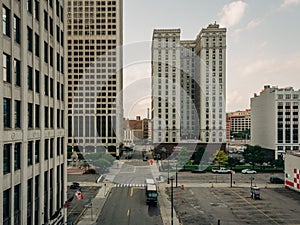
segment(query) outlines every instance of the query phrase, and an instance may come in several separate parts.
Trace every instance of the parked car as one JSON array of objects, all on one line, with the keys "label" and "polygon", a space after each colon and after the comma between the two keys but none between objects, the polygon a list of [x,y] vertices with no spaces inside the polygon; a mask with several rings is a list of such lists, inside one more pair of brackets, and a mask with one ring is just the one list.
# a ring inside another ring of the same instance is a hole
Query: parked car
[{"label": "parked car", "polygon": [[219,168],[221,169],[212,169],[212,172],[215,173],[219,173],[224,174],[231,173],[231,170],[227,169],[223,167]]},{"label": "parked car", "polygon": [[272,176],[271,178],[270,176],[270,183],[277,184],[284,184],[285,183],[284,179],[280,178],[276,176]]},{"label": "parked car", "polygon": [[80,184],[76,182],[73,182],[71,186],[70,185],[70,189],[79,189],[80,188]]},{"label": "parked car", "polygon": [[256,174],[257,172],[257,171],[249,169],[245,169],[241,171],[243,174]]}]

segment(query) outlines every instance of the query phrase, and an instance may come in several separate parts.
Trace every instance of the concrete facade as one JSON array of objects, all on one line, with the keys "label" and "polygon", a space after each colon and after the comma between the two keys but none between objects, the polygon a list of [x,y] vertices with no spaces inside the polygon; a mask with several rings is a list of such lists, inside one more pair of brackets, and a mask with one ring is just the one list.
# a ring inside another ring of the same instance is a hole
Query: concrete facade
[{"label": "concrete facade", "polygon": [[194,140],[207,143],[221,143],[225,141],[226,137],[226,115],[225,111],[226,105],[226,28],[221,28],[216,24],[210,24],[207,28],[203,28],[195,40],[180,40],[180,29],[156,29],[153,31],[152,46],[152,99],[153,143],[176,143]]},{"label": "concrete facade", "polygon": [[122,54],[123,34],[123,2],[120,0],[91,0],[87,1],[77,0],[68,0],[68,27],[67,25],[68,33],[67,37],[68,41],[68,145],[73,146],[78,146],[82,152],[94,151],[99,147],[105,147],[108,153],[117,156],[119,155],[119,148],[123,141],[123,96],[122,92],[123,86],[123,58]]},{"label": "concrete facade", "polygon": [[0,132],[0,165],[0,224],[19,224],[26,225],[55,224],[63,224],[66,220],[65,211],[63,207],[66,197],[66,118],[66,59],[65,24],[66,26],[65,1],[35,1],[1,0],[3,22],[0,26],[1,41],[0,48],[1,54],[0,64],[2,68],[0,83],[0,101],[1,109]]},{"label": "concrete facade", "polygon": [[290,87],[285,88],[271,87],[267,84],[258,96],[256,93],[252,99],[251,97],[251,145],[259,145],[264,148],[274,150],[276,159],[280,155],[284,154],[288,150],[299,150],[299,116],[300,90],[296,91]]}]

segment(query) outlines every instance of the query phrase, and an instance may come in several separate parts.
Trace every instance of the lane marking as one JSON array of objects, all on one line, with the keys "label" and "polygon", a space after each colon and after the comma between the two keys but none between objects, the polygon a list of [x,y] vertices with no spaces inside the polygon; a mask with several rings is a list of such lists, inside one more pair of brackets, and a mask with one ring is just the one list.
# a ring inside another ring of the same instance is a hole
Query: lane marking
[{"label": "lane marking", "polygon": [[130,192],[130,197],[134,196],[133,195],[133,189],[134,191],[133,187],[131,187]]}]

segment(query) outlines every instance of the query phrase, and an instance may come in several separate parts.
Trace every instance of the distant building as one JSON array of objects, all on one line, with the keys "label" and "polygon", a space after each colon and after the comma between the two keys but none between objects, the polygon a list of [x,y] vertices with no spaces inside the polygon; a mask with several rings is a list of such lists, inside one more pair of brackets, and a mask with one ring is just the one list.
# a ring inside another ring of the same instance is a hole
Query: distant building
[{"label": "distant building", "polygon": [[255,94],[253,98],[251,98],[251,145],[258,145],[264,148],[276,151],[275,152],[275,158],[283,154],[288,150],[299,150],[299,112],[300,94],[300,90],[296,91],[291,87],[284,88],[272,87],[266,85],[259,95]]},{"label": "distant building", "polygon": [[251,129],[251,110],[249,109],[244,110],[246,111],[238,111],[227,113],[229,126],[228,125],[229,131],[229,133],[237,133],[247,131]]},{"label": "distant building", "polygon": [[124,119],[123,122],[124,142],[124,146],[127,147],[131,146],[135,144],[140,144],[147,143],[149,139],[149,128],[150,120],[145,118],[146,119],[141,120],[140,116],[138,116],[137,115],[136,120]]},{"label": "distant building", "polygon": [[226,103],[226,28],[220,28],[218,24],[210,24],[207,28],[203,28],[195,40],[180,40],[180,29],[154,29],[152,40],[152,103],[153,143],[174,143],[184,142],[191,139],[207,143],[221,143],[225,141],[226,135],[226,112],[225,114]]},{"label": "distant building", "polygon": [[285,186],[294,190],[300,192],[300,152],[298,151],[287,151],[286,155],[284,157],[284,161],[285,167],[284,165],[285,171]]}]

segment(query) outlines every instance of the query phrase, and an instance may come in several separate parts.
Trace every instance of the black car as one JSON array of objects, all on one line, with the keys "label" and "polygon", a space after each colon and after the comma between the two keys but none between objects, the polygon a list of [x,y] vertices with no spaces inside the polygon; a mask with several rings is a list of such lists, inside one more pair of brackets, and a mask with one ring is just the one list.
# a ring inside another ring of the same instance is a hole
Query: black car
[{"label": "black car", "polygon": [[79,189],[80,188],[80,184],[76,182],[72,182],[74,183],[70,186],[70,189]]},{"label": "black car", "polygon": [[274,176],[272,177],[270,177],[270,183],[277,184],[284,184],[284,179]]}]

